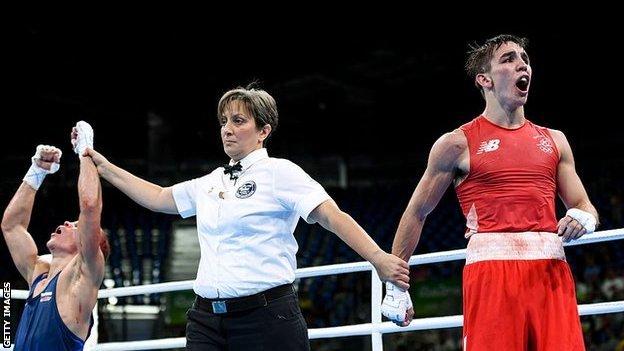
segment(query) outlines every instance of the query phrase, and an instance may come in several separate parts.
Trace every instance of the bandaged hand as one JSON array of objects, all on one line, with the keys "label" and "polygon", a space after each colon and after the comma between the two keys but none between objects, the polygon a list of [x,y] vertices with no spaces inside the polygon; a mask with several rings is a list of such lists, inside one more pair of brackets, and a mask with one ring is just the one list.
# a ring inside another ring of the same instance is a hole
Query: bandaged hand
[{"label": "bandaged hand", "polygon": [[413,308],[409,291],[401,289],[390,282],[386,282],[386,294],[382,302],[381,309],[382,314],[399,326],[406,326],[411,320],[412,315],[408,314],[408,311]]},{"label": "bandaged hand", "polygon": [[72,128],[71,138],[71,142],[73,147],[74,152],[80,156],[84,156],[87,148],[93,149],[94,133],[92,128],[88,122],[82,121],[78,121],[76,126]]},{"label": "bandaged hand", "polygon": [[38,190],[47,174],[52,174],[58,171],[60,167],[60,160],[62,155],[62,151],[54,146],[46,145],[38,145],[34,154],[31,159],[31,165],[23,179],[23,181],[30,185],[33,189]]},{"label": "bandaged hand", "polygon": [[563,237],[564,242],[580,238],[582,235],[594,232],[596,228],[597,220],[593,214],[576,208],[572,208],[567,211],[566,216],[559,221],[558,226],[558,235]]}]

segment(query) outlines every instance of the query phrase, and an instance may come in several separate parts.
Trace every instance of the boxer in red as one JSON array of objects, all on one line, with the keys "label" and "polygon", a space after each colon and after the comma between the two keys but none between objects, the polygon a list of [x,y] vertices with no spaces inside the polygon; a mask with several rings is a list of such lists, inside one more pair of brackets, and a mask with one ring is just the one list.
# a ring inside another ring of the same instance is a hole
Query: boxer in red
[{"label": "boxer in red", "polygon": [[[425,220],[450,184],[454,185],[466,221],[468,245],[463,278],[464,350],[585,350],[577,307],[573,277],[565,258],[562,242],[576,239],[595,230],[598,216],[576,172],[571,148],[563,132],[534,125],[523,114],[533,74],[525,48],[527,40],[509,35],[499,35],[472,49],[465,67],[485,99],[485,109],[481,115],[457,129],[440,137],[432,147],[426,169],[400,221],[391,252],[407,261],[418,243]],[[396,323],[405,326],[412,320],[414,312],[408,292],[386,283],[387,292],[382,305],[382,312]],[[555,198],[558,193],[568,210],[565,216],[557,222],[555,212]]]}]

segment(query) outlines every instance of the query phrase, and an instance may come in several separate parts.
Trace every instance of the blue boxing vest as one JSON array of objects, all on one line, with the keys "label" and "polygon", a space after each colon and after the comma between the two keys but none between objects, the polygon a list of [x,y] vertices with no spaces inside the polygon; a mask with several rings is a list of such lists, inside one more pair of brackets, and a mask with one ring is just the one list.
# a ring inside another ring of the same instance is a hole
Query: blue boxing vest
[{"label": "blue boxing vest", "polygon": [[[35,288],[39,282],[47,276],[47,273],[43,273],[34,280],[17,329],[14,351],[78,351],[83,349],[85,342],[71,331],[69,329],[62,320],[57,308],[56,297],[56,287],[60,273],[55,276],[49,283],[45,289],[36,297],[32,296]],[[94,322],[92,316],[91,319],[87,339],[89,335]]]}]

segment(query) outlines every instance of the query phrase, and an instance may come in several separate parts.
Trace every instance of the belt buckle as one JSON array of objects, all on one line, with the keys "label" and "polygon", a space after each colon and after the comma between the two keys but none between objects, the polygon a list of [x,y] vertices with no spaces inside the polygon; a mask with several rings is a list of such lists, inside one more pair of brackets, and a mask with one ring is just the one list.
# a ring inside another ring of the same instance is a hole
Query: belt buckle
[{"label": "belt buckle", "polygon": [[218,314],[226,313],[227,311],[226,301],[213,301],[212,304],[213,313]]}]

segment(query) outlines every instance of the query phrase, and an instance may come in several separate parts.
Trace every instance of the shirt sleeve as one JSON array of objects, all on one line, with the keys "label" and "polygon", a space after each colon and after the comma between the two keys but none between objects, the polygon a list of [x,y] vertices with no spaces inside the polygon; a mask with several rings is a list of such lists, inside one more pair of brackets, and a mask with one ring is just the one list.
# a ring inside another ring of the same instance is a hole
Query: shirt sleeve
[{"label": "shirt sleeve", "polygon": [[196,199],[197,189],[199,178],[179,183],[172,186],[172,192],[178,213],[184,218],[196,215]]},{"label": "shirt sleeve", "polygon": [[276,165],[274,169],[274,177],[273,181],[274,187],[274,193],[277,199],[289,210],[294,211],[308,223],[313,223],[308,218],[309,214],[319,205],[325,201],[331,198],[322,186],[308,175],[305,171],[295,164],[286,160],[276,160]]}]

